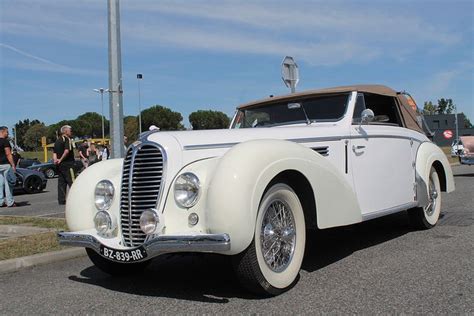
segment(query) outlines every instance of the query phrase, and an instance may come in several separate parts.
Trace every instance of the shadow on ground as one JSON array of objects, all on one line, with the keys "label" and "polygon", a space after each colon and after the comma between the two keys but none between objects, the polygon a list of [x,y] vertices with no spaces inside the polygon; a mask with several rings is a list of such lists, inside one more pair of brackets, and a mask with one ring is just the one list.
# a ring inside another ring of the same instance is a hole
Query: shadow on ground
[{"label": "shadow on ground", "polygon": [[[138,295],[154,297],[165,297],[211,303],[228,303],[230,298],[237,297],[247,299],[260,299],[241,288],[233,272],[230,258],[226,256],[203,254],[178,254],[160,256],[153,261],[143,274],[126,277],[112,277],[91,266],[81,271],[80,276],[69,276],[70,280],[77,282],[95,285],[114,291]],[[359,250],[381,244],[385,242],[399,237],[412,231],[409,225],[407,214],[405,212],[362,223],[340,228],[309,232],[307,238],[307,248],[302,268],[304,271],[312,272],[344,259]]]},{"label": "shadow on ground", "polygon": [[468,173],[466,174],[454,174],[454,177],[474,177],[474,173]]}]

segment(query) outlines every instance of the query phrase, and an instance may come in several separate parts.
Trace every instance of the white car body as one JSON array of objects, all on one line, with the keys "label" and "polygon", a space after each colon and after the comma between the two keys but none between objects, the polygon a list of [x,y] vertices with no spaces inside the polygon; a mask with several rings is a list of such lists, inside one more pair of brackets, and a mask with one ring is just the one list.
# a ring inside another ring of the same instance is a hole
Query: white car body
[{"label": "white car body", "polygon": [[[307,124],[303,123],[264,128],[144,133],[130,150],[149,144],[162,150],[164,163],[160,192],[155,206],[160,215],[160,230],[146,237],[146,241],[153,250],[149,257],[169,252],[192,251],[212,252],[227,255],[239,254],[249,247],[254,237],[258,209],[264,194],[272,180],[283,174],[295,182],[294,190],[304,189],[306,196],[302,200],[307,228],[322,229],[353,224],[428,204],[428,183],[431,169],[435,168],[440,176],[442,190],[448,192],[454,191],[453,175],[445,154],[422,133],[403,127],[379,124],[353,124],[352,118],[359,90],[348,92],[348,103],[344,117],[338,121]],[[140,245],[127,246],[124,240],[121,223],[121,194],[124,159],[114,159],[98,163],[85,170],[77,179],[70,190],[66,207],[66,220],[72,232],[59,234],[61,243],[92,248],[98,252],[100,244],[119,251],[135,248]],[[94,226],[94,217],[97,212],[94,201],[95,185],[102,180],[109,180],[115,188],[115,195],[109,212],[117,223],[115,231],[109,236],[99,235]],[[199,201],[189,209],[178,206],[174,198],[173,189],[177,176],[190,171],[200,179]],[[192,212],[200,217],[197,225],[190,225],[187,220]]]}]

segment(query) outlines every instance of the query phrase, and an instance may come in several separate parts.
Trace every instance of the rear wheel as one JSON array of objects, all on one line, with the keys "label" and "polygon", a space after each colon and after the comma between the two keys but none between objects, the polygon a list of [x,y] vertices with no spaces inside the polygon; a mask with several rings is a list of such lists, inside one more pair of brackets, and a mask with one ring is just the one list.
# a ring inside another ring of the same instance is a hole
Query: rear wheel
[{"label": "rear wheel", "polygon": [[33,175],[26,178],[24,184],[24,188],[25,192],[30,193],[38,193],[42,191],[43,189],[43,185],[42,180],[39,176]]},{"label": "rear wheel", "polygon": [[429,181],[428,186],[428,200],[429,202],[427,206],[414,208],[408,211],[409,216],[412,224],[415,228],[422,229],[428,229],[434,227],[437,223],[439,218],[441,207],[441,188],[440,184],[439,177],[435,169],[432,167],[430,171]]},{"label": "rear wheel", "polygon": [[291,288],[297,280],[304,254],[306,235],[303,209],[297,195],[288,185],[280,183],[271,187],[262,199],[258,212],[253,241],[247,249],[233,258],[234,268],[242,285],[254,293],[266,295],[277,295]]},{"label": "rear wheel", "polygon": [[92,249],[86,248],[87,255],[97,268],[106,273],[112,275],[129,275],[141,273],[151,261],[151,260],[146,261],[142,262],[132,263],[120,263],[111,261],[104,258]]}]

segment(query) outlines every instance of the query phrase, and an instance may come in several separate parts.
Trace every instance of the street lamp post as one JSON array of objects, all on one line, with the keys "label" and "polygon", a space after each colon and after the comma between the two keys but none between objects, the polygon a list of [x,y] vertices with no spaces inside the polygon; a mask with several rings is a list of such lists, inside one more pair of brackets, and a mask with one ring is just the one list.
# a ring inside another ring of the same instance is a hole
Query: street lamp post
[{"label": "street lamp post", "polygon": [[[458,119],[458,115],[457,106],[455,103],[454,107],[455,105],[455,122],[456,134],[455,136],[456,144],[460,143],[459,142],[459,132]],[[458,145],[457,145],[458,147],[460,146]]]},{"label": "street lamp post", "polygon": [[102,143],[105,147],[105,135],[104,118],[104,109],[103,98],[103,94],[104,92],[108,92],[108,89],[100,88],[98,89],[93,89],[94,92],[100,93],[101,97],[101,108],[102,126]]},{"label": "street lamp post", "polygon": [[14,139],[15,149],[16,149],[18,148],[17,143],[17,128],[15,123],[15,127],[11,128],[14,130]]},{"label": "street lamp post", "polygon": [[138,98],[139,116],[139,134],[143,133],[142,132],[141,112],[141,97],[140,82],[143,78],[143,75],[141,74],[137,74],[138,90]]}]

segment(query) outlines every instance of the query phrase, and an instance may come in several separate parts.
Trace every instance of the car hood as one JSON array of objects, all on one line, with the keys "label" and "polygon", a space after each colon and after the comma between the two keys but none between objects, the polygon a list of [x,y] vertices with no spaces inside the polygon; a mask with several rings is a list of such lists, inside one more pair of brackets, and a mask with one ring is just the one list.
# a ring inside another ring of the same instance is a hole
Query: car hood
[{"label": "car hood", "polygon": [[277,139],[293,141],[299,143],[321,141],[341,137],[341,128],[335,123],[323,123],[325,124],[299,125],[265,128],[228,129],[214,130],[183,131],[167,132],[150,132],[142,134],[141,139],[160,144],[165,150],[168,156],[173,156],[173,160],[180,160],[181,167],[193,161],[212,157],[217,157],[222,155],[233,146],[245,141],[261,139]]},{"label": "car hood", "polygon": [[43,173],[38,171],[24,168],[16,168],[16,173],[19,174],[24,178],[33,175],[39,176],[42,180],[46,180],[46,179]]}]

